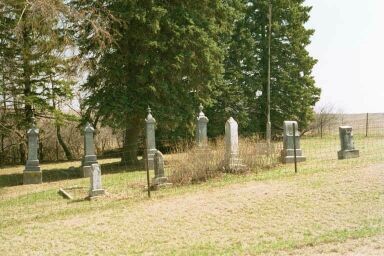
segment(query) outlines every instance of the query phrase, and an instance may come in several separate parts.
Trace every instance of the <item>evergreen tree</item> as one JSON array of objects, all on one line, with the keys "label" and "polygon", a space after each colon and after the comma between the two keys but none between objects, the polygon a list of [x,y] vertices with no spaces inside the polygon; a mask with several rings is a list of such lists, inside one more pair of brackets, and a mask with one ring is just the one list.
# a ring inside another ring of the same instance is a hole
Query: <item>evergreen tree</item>
[{"label": "evergreen tree", "polygon": [[[247,114],[242,128],[249,132],[265,132],[267,111],[266,112],[267,92],[268,56],[268,45],[269,5],[271,1],[272,8],[271,61],[271,120],[273,132],[278,132],[281,128],[283,120],[293,119],[298,121],[301,128],[306,127],[313,116],[313,107],[319,99],[320,89],[316,87],[311,71],[317,61],[310,56],[306,48],[310,42],[310,38],[315,30],[307,29],[303,25],[308,21],[311,7],[305,6],[303,0],[244,0],[244,16],[237,22],[226,64],[226,79],[234,88],[235,95],[243,95],[243,100],[230,103],[241,104]],[[260,97],[255,96],[258,91],[263,93]]]},{"label": "evergreen tree", "polygon": [[225,51],[220,41],[223,35],[230,32],[235,14],[235,7],[236,1],[194,1],[184,0],[175,2],[147,0],[138,1],[130,0],[112,2],[108,7],[118,18],[120,22],[112,22],[110,26],[116,43],[111,46],[96,59],[97,64],[94,69],[90,69],[90,76],[83,89],[91,94],[85,103],[88,107],[88,116],[95,112],[95,118],[112,127],[125,129],[124,151],[123,160],[129,163],[136,163],[137,141],[144,125],[143,121],[148,105],[152,108],[155,116],[159,121],[159,130],[171,131],[174,138],[178,136],[184,137],[193,135],[192,129],[195,120],[194,115],[200,102],[204,104],[211,104],[213,92],[221,82],[224,70],[223,63],[225,55]]},{"label": "evergreen tree", "polygon": [[[54,106],[60,101],[69,99],[72,94],[71,87],[73,83],[72,70],[73,58],[67,54],[69,45],[67,40],[65,22],[69,7],[62,1],[51,0],[43,1],[26,1],[6,0],[1,3],[0,14],[1,23],[0,32],[1,55],[0,59],[2,96],[1,98],[4,114],[7,118],[7,122],[4,122],[5,131],[10,131],[20,135],[21,142],[25,144],[25,135],[23,131],[31,125],[33,115],[54,118],[58,128],[58,137],[60,137],[60,126],[65,115]],[[63,140],[58,139],[64,150],[68,159],[72,158],[70,153]],[[23,162],[25,157],[21,157]],[[10,126],[14,129],[9,130]]]}]

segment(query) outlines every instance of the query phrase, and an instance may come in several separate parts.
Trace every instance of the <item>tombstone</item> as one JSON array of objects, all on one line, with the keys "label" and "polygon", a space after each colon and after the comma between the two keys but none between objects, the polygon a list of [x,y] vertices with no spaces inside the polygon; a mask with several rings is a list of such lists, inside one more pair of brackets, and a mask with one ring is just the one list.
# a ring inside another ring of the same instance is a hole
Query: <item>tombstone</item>
[{"label": "tombstone", "polygon": [[42,174],[39,163],[38,156],[38,148],[39,146],[38,141],[39,129],[35,127],[35,125],[34,120],[32,126],[27,132],[28,140],[28,157],[23,174],[23,184],[38,184],[42,183]]},{"label": "tombstone", "polygon": [[344,159],[355,158],[359,157],[359,150],[356,150],[354,146],[353,137],[352,127],[350,126],[340,126],[339,129],[339,134],[341,145],[341,149],[338,153],[338,159]]},{"label": "tombstone", "polygon": [[[296,158],[297,162],[302,162],[306,160],[306,159],[303,155],[302,151],[300,147],[300,134],[298,130],[298,126],[296,121],[284,121],[283,136],[283,149],[281,152],[282,163],[294,163],[294,141],[295,139],[296,153]],[[294,136],[293,129],[293,125],[295,125],[295,138]]]},{"label": "tombstone", "polygon": [[199,148],[206,148],[208,144],[207,129],[207,124],[209,121],[209,120],[205,115],[203,112],[203,108],[202,104],[200,104],[199,109],[200,110],[199,114],[197,118],[196,140],[196,143]]},{"label": "tombstone", "polygon": [[152,186],[158,186],[164,184],[166,184],[168,180],[166,176],[165,178],[164,167],[164,158],[162,153],[158,150],[157,150],[154,156],[154,170],[155,176],[152,180]]},{"label": "tombstone", "polygon": [[91,166],[90,185],[89,197],[93,197],[98,196],[105,194],[105,192],[103,188],[102,190],[101,176],[101,172],[100,165],[98,164],[92,164]]},{"label": "tombstone", "polygon": [[227,121],[225,125],[225,169],[229,171],[236,171],[241,170],[245,168],[245,164],[242,164],[242,160],[239,158],[239,154],[238,131],[238,124],[231,116]]},{"label": "tombstone", "polygon": [[95,154],[94,145],[94,129],[88,121],[84,129],[84,157],[82,165],[83,177],[89,177],[91,173],[91,165],[97,163],[97,159]]},{"label": "tombstone", "polygon": [[83,173],[83,177],[90,177],[91,175],[91,171],[92,167],[90,166],[83,166],[82,169]]},{"label": "tombstone", "polygon": [[148,168],[150,169],[154,169],[154,156],[157,151],[156,148],[155,135],[156,121],[152,116],[150,107],[148,107],[148,114],[146,120],[145,118],[146,126],[146,151],[148,159]]}]

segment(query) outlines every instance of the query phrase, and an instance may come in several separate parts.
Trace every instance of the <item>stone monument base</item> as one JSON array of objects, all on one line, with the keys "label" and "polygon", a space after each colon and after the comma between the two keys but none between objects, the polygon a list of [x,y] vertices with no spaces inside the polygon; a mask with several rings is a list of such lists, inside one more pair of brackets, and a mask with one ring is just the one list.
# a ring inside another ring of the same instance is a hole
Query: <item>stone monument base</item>
[{"label": "stone monument base", "polygon": [[339,160],[344,159],[355,158],[359,157],[359,150],[342,150],[338,151],[338,158]]},{"label": "stone monument base", "polygon": [[153,190],[157,190],[157,189],[166,187],[173,186],[171,185],[173,184],[168,182],[168,178],[166,177],[160,177],[156,178],[153,178],[152,180],[152,184],[150,185],[150,189]]},{"label": "stone monument base", "polygon": [[225,170],[229,172],[236,172],[245,170],[247,167],[242,161],[240,158],[232,158],[226,162],[225,166]]},{"label": "stone monument base", "polygon": [[90,190],[89,195],[89,197],[93,197],[100,196],[105,194],[105,190],[103,189],[98,189],[96,190]]},{"label": "stone monument base", "polygon": [[97,159],[96,155],[87,155],[83,158],[82,163],[82,165],[85,166],[91,166],[93,164],[97,163]]},{"label": "stone monument base", "polygon": [[168,178],[166,177],[156,177],[158,178],[153,178],[152,181],[152,185],[150,186],[161,186],[163,184],[171,184],[169,183],[168,182]]},{"label": "stone monument base", "polygon": [[[282,157],[282,162],[285,164],[289,163],[293,163],[295,162],[294,160],[294,156],[287,156],[283,158]],[[296,159],[297,162],[302,162],[306,161],[306,157],[302,156],[297,156]]]},{"label": "stone monument base", "polygon": [[91,175],[91,166],[82,166],[81,171],[82,169],[82,177],[90,177]]},{"label": "stone monument base", "polygon": [[[281,153],[281,159],[284,164],[289,163],[294,163],[294,150],[292,149],[288,149],[286,150],[282,150]],[[300,149],[296,149],[296,161],[298,162],[302,162],[306,161],[306,157],[302,155],[302,150]]]},{"label": "stone monument base", "polygon": [[23,175],[23,184],[41,184],[42,182],[42,172],[40,170],[36,171],[30,171],[24,170]]}]

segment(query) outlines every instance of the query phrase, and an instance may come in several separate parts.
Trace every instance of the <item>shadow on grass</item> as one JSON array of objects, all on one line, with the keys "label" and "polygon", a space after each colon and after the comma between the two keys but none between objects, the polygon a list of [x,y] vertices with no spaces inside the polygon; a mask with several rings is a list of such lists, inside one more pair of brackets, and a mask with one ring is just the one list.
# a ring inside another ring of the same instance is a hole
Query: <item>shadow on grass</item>
[{"label": "shadow on grass", "polygon": [[[81,167],[72,167],[64,169],[62,168],[48,169],[42,169],[42,175],[43,183],[56,182],[56,181],[76,179],[83,178],[82,176]],[[141,162],[134,166],[130,166],[120,162],[111,163],[101,164],[102,174],[112,174],[124,172],[131,172],[144,171],[143,163]],[[14,173],[12,174],[0,175],[0,188],[5,187],[17,186],[23,184],[23,173]]]}]

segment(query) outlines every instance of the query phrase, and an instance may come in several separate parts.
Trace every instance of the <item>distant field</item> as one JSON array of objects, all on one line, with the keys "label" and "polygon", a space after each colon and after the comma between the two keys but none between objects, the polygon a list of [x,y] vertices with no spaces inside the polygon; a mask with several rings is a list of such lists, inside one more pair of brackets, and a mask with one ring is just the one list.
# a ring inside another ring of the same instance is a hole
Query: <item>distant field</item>
[{"label": "distant field", "polygon": [[[328,124],[324,125],[323,130],[324,134],[338,134],[338,127],[342,125],[351,125],[353,128],[355,134],[360,134],[365,135],[367,126],[367,114],[366,113],[362,114],[335,114],[334,120]],[[373,135],[384,135],[384,113],[368,113],[368,134]]]},{"label": "distant field", "polygon": [[[339,144],[337,135],[324,138],[304,138],[301,145],[308,161],[299,164],[299,173],[295,176],[292,165],[278,165],[272,169],[241,175],[224,174],[219,177],[200,184],[169,188],[152,192],[152,200],[147,200],[145,189],[145,172],[129,170],[118,164],[119,159],[107,159],[100,161],[103,166],[103,185],[108,193],[106,197],[93,201],[83,200],[89,185],[89,179],[79,178],[78,174],[80,162],[43,165],[45,184],[19,186],[23,166],[0,169],[0,251],[6,255],[127,255],[131,254],[162,255],[237,255],[241,254],[310,255],[324,254],[341,255],[384,255],[384,137],[376,136],[371,137],[355,136],[355,143],[361,154],[361,158],[338,161],[337,156]],[[60,187],[71,188],[77,200],[69,201],[56,194]]]}]

